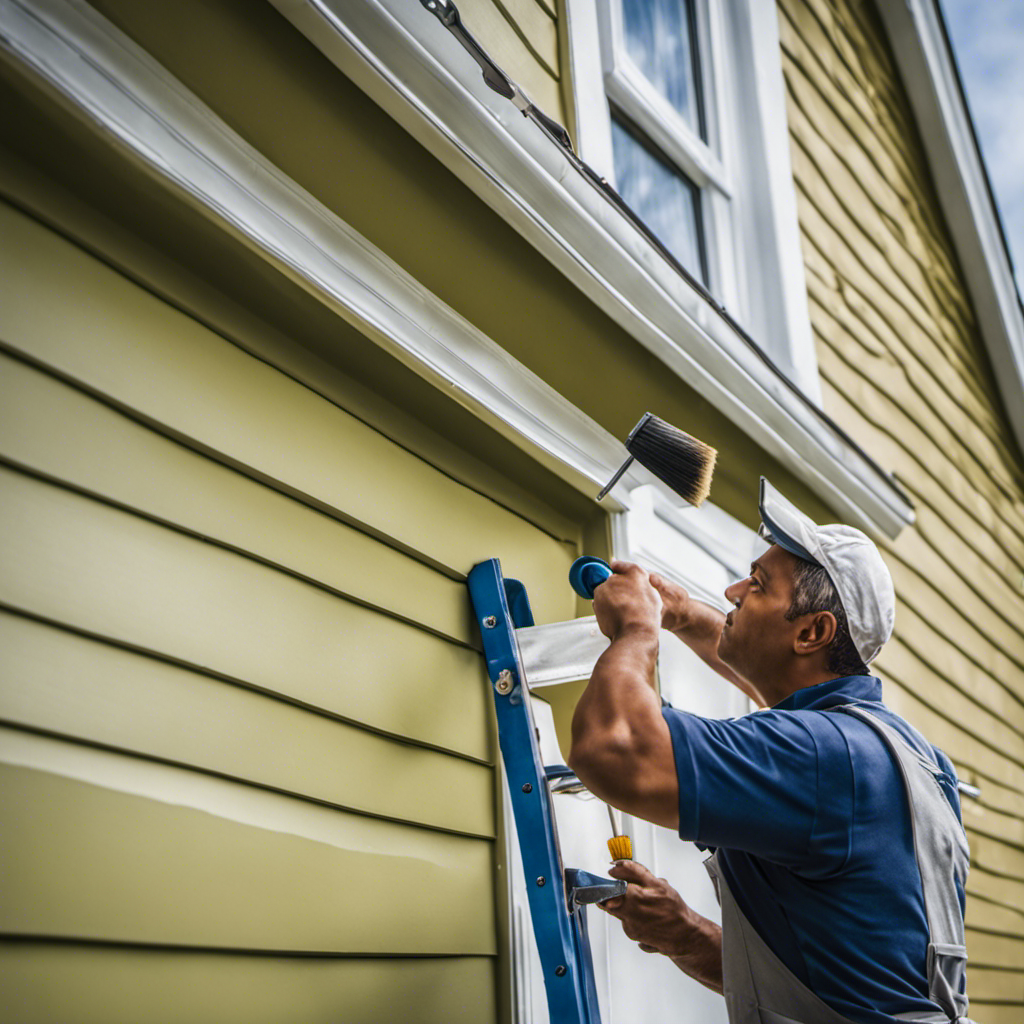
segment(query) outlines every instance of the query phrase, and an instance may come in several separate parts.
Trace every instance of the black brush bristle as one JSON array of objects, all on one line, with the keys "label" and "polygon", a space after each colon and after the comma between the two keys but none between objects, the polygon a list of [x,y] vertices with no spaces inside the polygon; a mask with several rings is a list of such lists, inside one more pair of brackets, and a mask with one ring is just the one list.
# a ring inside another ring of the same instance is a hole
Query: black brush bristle
[{"label": "black brush bristle", "polygon": [[715,449],[648,412],[626,439],[626,447],[631,455],[686,501],[698,507],[708,496],[717,455]]}]

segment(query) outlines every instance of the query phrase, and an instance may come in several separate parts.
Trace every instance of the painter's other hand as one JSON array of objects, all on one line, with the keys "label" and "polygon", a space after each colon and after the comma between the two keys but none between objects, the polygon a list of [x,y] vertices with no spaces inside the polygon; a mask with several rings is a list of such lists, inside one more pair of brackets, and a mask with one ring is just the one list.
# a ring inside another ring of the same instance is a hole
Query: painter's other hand
[{"label": "painter's other hand", "polygon": [[610,562],[614,574],[595,588],[593,605],[598,624],[603,634],[614,640],[626,632],[638,630],[656,634],[660,626],[662,611],[662,600],[657,590],[651,585],[647,571],[635,564],[617,560]]},{"label": "painter's other hand", "polygon": [[651,584],[659,593],[663,601],[661,627],[672,632],[684,628],[688,621],[691,598],[687,590],[681,586],[665,579],[658,574],[652,573],[649,578]]},{"label": "painter's other hand", "polygon": [[626,894],[600,903],[599,907],[620,920],[625,934],[628,938],[639,943],[642,950],[672,956],[684,955],[690,948],[693,912],[678,893],[664,879],[658,878],[643,865],[631,860],[623,860],[615,863],[608,872],[614,878],[627,880],[628,885]]}]

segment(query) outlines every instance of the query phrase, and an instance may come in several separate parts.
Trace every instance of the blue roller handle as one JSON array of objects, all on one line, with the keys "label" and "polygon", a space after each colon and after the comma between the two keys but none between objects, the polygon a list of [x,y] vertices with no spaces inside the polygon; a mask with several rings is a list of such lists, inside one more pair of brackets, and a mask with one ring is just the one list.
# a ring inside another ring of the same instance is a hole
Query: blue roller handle
[{"label": "blue roller handle", "polygon": [[594,589],[613,574],[611,567],[605,560],[595,556],[582,556],[574,561],[569,572],[569,582],[575,592],[582,597],[592,601],[594,595]]}]

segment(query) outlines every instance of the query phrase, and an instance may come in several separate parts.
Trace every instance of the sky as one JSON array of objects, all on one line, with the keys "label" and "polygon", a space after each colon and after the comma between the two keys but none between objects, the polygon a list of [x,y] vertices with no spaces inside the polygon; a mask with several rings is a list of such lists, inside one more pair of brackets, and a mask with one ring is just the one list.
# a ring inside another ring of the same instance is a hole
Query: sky
[{"label": "sky", "polygon": [[1008,240],[1019,294],[1024,295],[1024,129],[1024,0],[940,0],[948,27],[975,128]]}]

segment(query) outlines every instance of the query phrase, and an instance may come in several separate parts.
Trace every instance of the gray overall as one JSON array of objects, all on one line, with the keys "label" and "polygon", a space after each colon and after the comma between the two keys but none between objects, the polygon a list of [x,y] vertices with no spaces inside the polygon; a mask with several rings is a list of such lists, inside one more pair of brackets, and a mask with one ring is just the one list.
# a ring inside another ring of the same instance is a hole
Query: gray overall
[{"label": "gray overall", "polygon": [[[921,875],[929,936],[927,963],[929,996],[936,1008],[931,1012],[898,1015],[896,1019],[937,1024],[972,1024],[966,1016],[968,1000],[960,991],[966,968],[964,927],[954,880],[966,881],[969,853],[964,831],[936,779],[937,765],[917,753],[895,730],[864,709],[852,704],[830,709],[854,715],[876,730],[899,765],[910,805],[916,858]],[[730,1024],[853,1024],[812,993],[775,955],[740,910],[719,870],[716,853],[705,862],[716,888],[722,911],[723,983]]]}]

